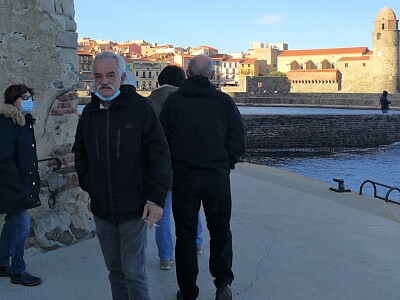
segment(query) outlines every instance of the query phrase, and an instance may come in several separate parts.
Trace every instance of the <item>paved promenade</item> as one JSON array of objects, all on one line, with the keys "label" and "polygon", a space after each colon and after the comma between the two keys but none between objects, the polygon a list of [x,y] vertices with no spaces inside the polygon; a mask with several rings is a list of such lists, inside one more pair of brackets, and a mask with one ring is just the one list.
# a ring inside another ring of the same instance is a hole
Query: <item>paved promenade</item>
[{"label": "paved promenade", "polygon": [[[319,300],[358,299],[363,300],[400,299],[400,206],[352,193],[336,193],[329,190],[329,184],[272,168],[241,163],[232,174],[233,205],[232,224],[234,251],[234,272],[236,277],[232,287],[235,300],[289,300],[296,299]],[[0,278],[0,300],[111,300],[107,274],[97,240],[95,238],[76,245],[46,253],[27,257],[28,270],[44,279],[41,286],[31,288],[10,284],[8,278]],[[147,268],[153,300],[174,300],[178,288],[175,277],[175,268],[165,272],[159,269],[153,229],[149,233],[148,261]],[[206,242],[203,255],[199,256],[199,273],[198,283],[200,290],[199,300],[213,300],[215,291],[208,269],[209,244]],[[205,241],[209,238],[205,232]]]}]

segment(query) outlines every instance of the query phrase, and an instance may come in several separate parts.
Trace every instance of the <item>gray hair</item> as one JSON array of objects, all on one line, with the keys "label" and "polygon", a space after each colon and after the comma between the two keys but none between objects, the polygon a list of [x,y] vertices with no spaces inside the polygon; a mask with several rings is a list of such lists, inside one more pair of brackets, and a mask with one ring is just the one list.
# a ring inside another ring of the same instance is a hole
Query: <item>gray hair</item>
[{"label": "gray hair", "polygon": [[212,59],[209,57],[205,55],[199,55],[195,56],[190,60],[188,65],[188,69],[190,76],[195,76],[200,75],[205,76],[208,78],[210,78],[214,70],[213,68]]},{"label": "gray hair", "polygon": [[125,67],[126,65],[124,60],[121,56],[114,53],[110,51],[103,51],[95,56],[94,60],[92,62],[92,73],[94,72],[94,68],[93,67],[95,62],[99,60],[114,59],[116,59],[117,63],[117,71],[119,75],[122,75],[125,71]]}]

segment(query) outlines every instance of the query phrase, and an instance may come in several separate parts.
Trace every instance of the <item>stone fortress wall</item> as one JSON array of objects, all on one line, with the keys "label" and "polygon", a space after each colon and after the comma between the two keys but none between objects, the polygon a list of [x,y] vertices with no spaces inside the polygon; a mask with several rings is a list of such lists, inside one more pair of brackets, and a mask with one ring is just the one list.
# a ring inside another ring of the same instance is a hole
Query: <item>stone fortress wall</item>
[{"label": "stone fortress wall", "polygon": [[77,59],[77,28],[74,18],[74,0],[14,0],[12,1],[0,1],[0,63],[2,70],[0,74],[0,91],[2,95],[9,85],[23,83],[33,88],[35,92],[35,102],[37,106],[33,114],[36,119],[35,130],[37,143],[38,159],[57,157],[61,160],[61,169],[53,173],[55,161],[39,163],[42,183],[40,198],[43,206],[30,210],[31,222],[31,232],[29,243],[43,249],[51,249],[72,244],[80,240],[93,236],[94,227],[91,214],[88,209],[88,196],[78,188],[76,173],[72,172],[74,158],[71,151],[78,119],[76,108],[78,100],[74,92],[78,79],[76,71]]},{"label": "stone fortress wall", "polygon": [[248,135],[248,152],[267,151],[282,149],[309,149],[318,150],[352,148],[365,148],[391,144],[400,140],[400,115],[391,115],[373,114],[371,115],[267,115],[263,116],[249,115],[244,116],[245,123],[247,127]]}]

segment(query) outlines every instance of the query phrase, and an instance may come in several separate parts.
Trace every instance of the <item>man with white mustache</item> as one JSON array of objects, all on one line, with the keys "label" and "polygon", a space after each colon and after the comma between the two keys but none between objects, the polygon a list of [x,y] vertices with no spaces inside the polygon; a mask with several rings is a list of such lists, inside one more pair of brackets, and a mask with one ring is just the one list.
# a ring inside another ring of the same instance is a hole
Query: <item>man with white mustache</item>
[{"label": "man with white mustache", "polygon": [[151,228],[162,216],[165,196],[171,185],[171,170],[169,149],[160,123],[150,104],[146,99],[135,92],[121,92],[120,87],[125,77],[125,63],[122,57],[111,52],[105,51],[95,56],[92,67],[95,83],[95,90],[90,103],[84,109],[78,124],[73,150],[75,154],[75,163],[81,188],[88,192],[91,200],[90,207],[94,217],[98,237],[108,271],[114,300],[150,299],[147,277],[145,270],[145,253],[147,242],[147,228]]}]

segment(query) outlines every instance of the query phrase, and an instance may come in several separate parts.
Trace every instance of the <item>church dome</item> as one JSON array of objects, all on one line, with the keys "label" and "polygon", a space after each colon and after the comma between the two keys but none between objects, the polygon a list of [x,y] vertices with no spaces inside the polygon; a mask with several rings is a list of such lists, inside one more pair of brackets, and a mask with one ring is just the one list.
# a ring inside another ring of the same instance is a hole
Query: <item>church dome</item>
[{"label": "church dome", "polygon": [[392,9],[387,6],[386,6],[377,14],[376,21],[380,21],[384,20],[388,21],[389,20],[397,20],[396,16]]}]

